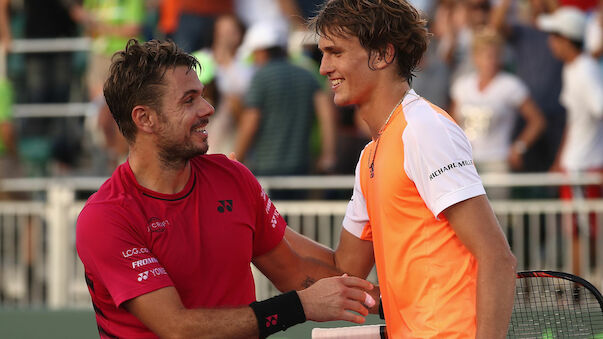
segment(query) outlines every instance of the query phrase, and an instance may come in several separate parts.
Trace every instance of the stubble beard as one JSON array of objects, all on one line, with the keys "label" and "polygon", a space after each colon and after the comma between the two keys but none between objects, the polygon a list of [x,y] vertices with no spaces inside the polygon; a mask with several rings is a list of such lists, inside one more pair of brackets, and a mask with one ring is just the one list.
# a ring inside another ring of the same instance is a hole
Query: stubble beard
[{"label": "stubble beard", "polygon": [[188,141],[184,143],[178,143],[163,137],[162,138],[159,143],[159,159],[161,162],[163,167],[169,169],[177,169],[183,167],[191,159],[198,156],[206,154],[208,150],[208,145],[206,144],[201,147],[196,146]]}]

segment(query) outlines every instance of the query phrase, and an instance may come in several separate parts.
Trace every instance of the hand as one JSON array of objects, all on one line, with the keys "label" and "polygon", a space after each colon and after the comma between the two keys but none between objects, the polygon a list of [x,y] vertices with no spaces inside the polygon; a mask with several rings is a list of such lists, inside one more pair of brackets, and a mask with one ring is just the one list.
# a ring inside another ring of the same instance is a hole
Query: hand
[{"label": "hand", "polygon": [[[365,292],[373,289],[373,285],[368,281],[355,277],[351,277],[346,274],[341,276],[322,279],[306,289],[298,292],[299,297],[302,303],[305,313],[307,319],[321,322],[325,321],[344,320],[360,324],[364,323],[366,314],[368,316],[368,309],[376,304],[375,300]],[[360,315],[355,314],[350,311],[358,312]]]},{"label": "hand", "polygon": [[335,156],[331,154],[327,154],[323,153],[318,160],[317,164],[317,168],[320,173],[332,173],[335,169],[336,162],[336,158]]},{"label": "hand", "polygon": [[522,169],[523,165],[523,155],[519,152],[512,148],[510,152],[508,157],[508,161],[510,166],[513,170],[518,170]]}]

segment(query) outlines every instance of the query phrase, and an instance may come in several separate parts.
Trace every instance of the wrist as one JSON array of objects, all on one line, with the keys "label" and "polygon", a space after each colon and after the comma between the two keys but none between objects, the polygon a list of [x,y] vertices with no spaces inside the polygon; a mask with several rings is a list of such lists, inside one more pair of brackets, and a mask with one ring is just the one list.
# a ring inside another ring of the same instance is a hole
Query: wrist
[{"label": "wrist", "polygon": [[527,143],[524,141],[520,140],[516,140],[512,145],[512,149],[517,153],[523,155],[527,150]]},{"label": "wrist", "polygon": [[296,291],[292,291],[282,294],[260,302],[254,302],[249,305],[255,313],[258,324],[259,338],[265,338],[274,333],[285,330],[294,325],[305,322],[306,318],[301,301]]}]

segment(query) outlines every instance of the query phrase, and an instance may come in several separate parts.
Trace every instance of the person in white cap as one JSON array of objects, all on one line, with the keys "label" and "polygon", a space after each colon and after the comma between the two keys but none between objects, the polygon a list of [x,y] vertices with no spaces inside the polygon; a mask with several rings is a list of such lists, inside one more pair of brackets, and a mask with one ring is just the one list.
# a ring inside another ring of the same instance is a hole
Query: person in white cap
[{"label": "person in white cap", "polygon": [[[561,147],[555,163],[552,169],[568,172],[596,172],[603,173],[603,80],[596,61],[587,53],[583,51],[584,36],[586,21],[585,15],[578,9],[571,7],[561,7],[551,15],[539,17],[538,23],[543,30],[549,32],[549,44],[553,54],[563,62],[562,87],[560,100],[567,110],[567,118],[565,131]],[[570,199],[602,197],[601,185],[581,187],[562,187],[560,194],[562,198]],[[579,247],[576,227],[574,227],[573,237],[575,242],[574,251],[574,273],[579,274]],[[590,221],[592,233],[596,222],[593,217]]]},{"label": "person in white cap", "polygon": [[245,53],[252,55],[254,65],[259,68],[252,79],[244,100],[245,109],[240,119],[235,151],[237,158],[247,164],[255,175],[304,175],[310,173],[310,135],[315,116],[321,131],[322,148],[317,166],[320,170],[326,172],[334,165],[335,153],[334,109],[327,94],[320,86],[315,76],[307,70],[292,64],[287,58],[287,35],[285,27],[276,22],[261,22],[253,26],[247,31],[241,49]]}]

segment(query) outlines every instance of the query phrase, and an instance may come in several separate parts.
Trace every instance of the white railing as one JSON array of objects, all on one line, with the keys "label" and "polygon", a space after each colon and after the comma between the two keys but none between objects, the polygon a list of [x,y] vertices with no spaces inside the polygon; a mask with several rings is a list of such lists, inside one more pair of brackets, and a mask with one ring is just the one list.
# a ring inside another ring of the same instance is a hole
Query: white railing
[{"label": "white railing", "polygon": [[[0,179],[0,191],[20,193],[34,192],[43,197],[38,201],[0,201],[0,304],[14,307],[42,305],[55,309],[70,307],[90,307],[88,292],[83,277],[83,268],[75,251],[75,222],[84,202],[76,200],[77,192],[94,192],[106,178],[84,177],[74,178]],[[567,202],[556,200],[524,200],[492,201],[493,208],[519,262],[519,269],[552,269],[579,273],[599,287],[603,287],[603,237],[590,238],[588,219],[597,216],[597,234],[603,234],[603,199]],[[276,201],[276,205],[291,227],[299,232],[328,246],[335,247],[339,238],[340,226],[348,201]],[[597,175],[588,175],[577,177],[543,173],[537,174],[483,175],[485,186],[545,186],[601,184],[601,177]],[[282,177],[258,178],[266,189],[344,189],[352,191],[353,176],[312,176],[308,177]],[[575,267],[571,255],[576,244],[571,239],[570,230],[575,218],[580,229],[579,267]],[[260,273],[256,277],[258,298],[266,298],[277,291]]]}]

